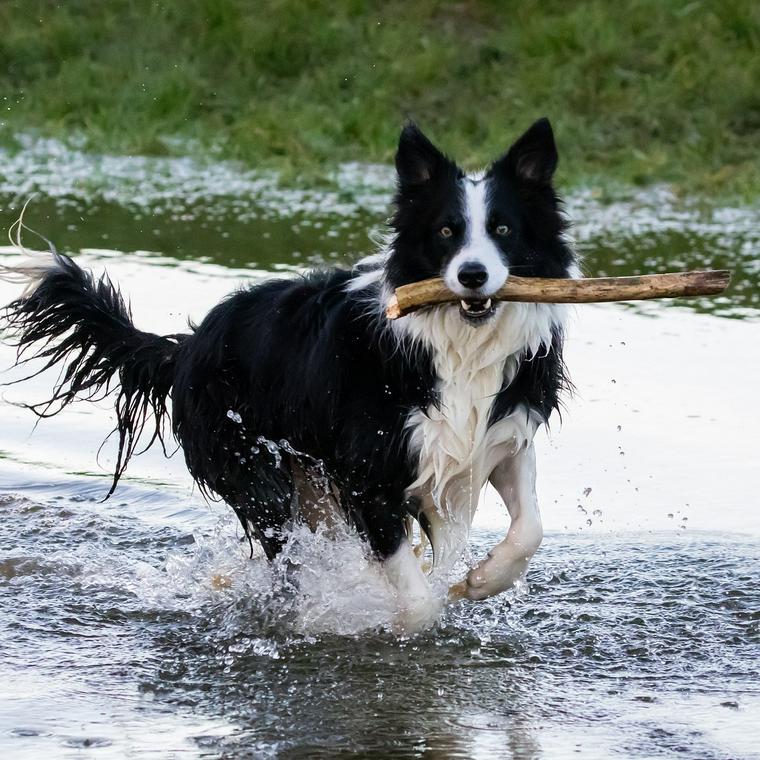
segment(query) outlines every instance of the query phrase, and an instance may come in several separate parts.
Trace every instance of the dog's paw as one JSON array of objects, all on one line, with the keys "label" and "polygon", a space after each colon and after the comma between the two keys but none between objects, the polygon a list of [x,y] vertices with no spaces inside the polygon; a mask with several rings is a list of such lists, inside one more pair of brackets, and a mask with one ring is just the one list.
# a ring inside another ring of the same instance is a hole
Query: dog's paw
[{"label": "dog's paw", "polygon": [[495,565],[485,562],[471,570],[465,579],[451,586],[448,593],[448,599],[450,603],[463,600],[480,601],[497,595],[513,587],[523,579],[527,565],[527,560],[521,558],[518,562],[502,565]]},{"label": "dog's paw", "polygon": [[393,631],[399,635],[410,635],[424,630],[430,627],[437,621],[443,606],[442,602],[431,594],[430,596],[405,599],[397,611],[393,623]]},{"label": "dog's paw", "polygon": [[450,603],[460,601],[468,598],[468,589],[466,580],[463,580],[451,586],[448,592],[448,602]]},{"label": "dog's paw", "polygon": [[489,582],[481,582],[476,585],[471,584],[469,576],[468,578],[453,585],[449,588],[448,597],[448,602],[453,603],[464,600],[477,601],[481,601],[497,594],[504,590],[500,585]]}]

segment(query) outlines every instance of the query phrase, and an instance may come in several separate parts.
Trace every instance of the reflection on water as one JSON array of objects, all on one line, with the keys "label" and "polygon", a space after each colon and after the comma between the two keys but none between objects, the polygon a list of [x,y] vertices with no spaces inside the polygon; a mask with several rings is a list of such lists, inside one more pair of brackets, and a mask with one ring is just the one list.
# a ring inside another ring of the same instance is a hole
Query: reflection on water
[{"label": "reflection on water", "polygon": [[[735,270],[733,290],[721,299],[690,303],[691,308],[751,321],[720,320],[654,307],[660,321],[620,317],[620,306],[592,316],[571,339],[571,367],[580,390],[551,449],[540,443],[549,534],[531,569],[529,593],[448,608],[436,629],[401,641],[386,630],[394,600],[357,540],[345,536],[336,544],[302,534],[290,549],[309,572],[296,593],[278,568],[247,558],[247,547],[222,505],[208,506],[190,489],[181,459],[140,458],[114,498],[102,504],[109,449],[96,469],[95,452],[110,423],[108,406],[83,405],[44,425],[29,439],[32,422],[20,409],[0,404],[0,749],[15,758],[147,755],[290,757],[388,756],[458,758],[666,757],[751,758],[760,746],[760,690],[756,674],[760,642],[760,531],[754,511],[757,419],[741,400],[752,395],[758,355],[748,342],[760,305],[754,211],[682,207],[657,191],[608,206],[583,193],[568,203],[587,274],[623,274],[715,266]],[[343,190],[284,191],[275,181],[225,164],[209,168],[184,160],[93,159],[49,144],[33,144],[0,171],[4,227],[16,217],[18,202],[37,186],[50,191],[31,205],[28,221],[60,246],[128,278],[139,326],[149,329],[182,330],[185,307],[197,319],[241,275],[298,270],[312,262],[348,262],[372,249],[367,235],[383,221],[391,177],[383,167],[343,167]],[[505,518],[486,504],[488,518],[473,538],[473,557],[495,543]],[[698,351],[714,352],[721,344],[731,353],[730,378],[705,369]],[[40,378],[23,390],[41,398],[50,378]],[[19,401],[17,388],[3,394]]]}]

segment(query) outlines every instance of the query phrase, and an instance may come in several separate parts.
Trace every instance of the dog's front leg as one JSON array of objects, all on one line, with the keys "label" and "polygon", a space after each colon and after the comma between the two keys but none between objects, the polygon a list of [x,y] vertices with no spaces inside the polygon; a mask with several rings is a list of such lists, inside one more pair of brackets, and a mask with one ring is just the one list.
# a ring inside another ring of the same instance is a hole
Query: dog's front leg
[{"label": "dog's front leg", "polygon": [[445,601],[433,595],[431,587],[406,533],[405,522],[407,511],[403,493],[379,488],[373,491],[369,489],[357,497],[356,492],[349,492],[354,499],[354,519],[371,547],[395,593],[397,604],[397,611],[394,622],[395,629],[402,633],[413,633],[430,626],[437,618]]},{"label": "dog's front leg", "polygon": [[413,633],[429,626],[437,619],[443,605],[443,600],[436,598],[422,569],[420,562],[407,538],[403,538],[397,550],[382,561],[386,575],[396,593],[398,604],[398,610],[395,621],[396,628],[403,633]]},{"label": "dog's front leg", "polygon": [[499,593],[511,587],[523,577],[531,558],[541,544],[543,532],[535,488],[536,475],[535,452],[532,444],[521,449],[513,456],[500,463],[491,474],[490,480],[504,501],[510,515],[511,522],[506,538],[489,551],[488,556],[469,572],[466,579],[450,589],[450,599],[466,598],[473,600],[481,600]]}]

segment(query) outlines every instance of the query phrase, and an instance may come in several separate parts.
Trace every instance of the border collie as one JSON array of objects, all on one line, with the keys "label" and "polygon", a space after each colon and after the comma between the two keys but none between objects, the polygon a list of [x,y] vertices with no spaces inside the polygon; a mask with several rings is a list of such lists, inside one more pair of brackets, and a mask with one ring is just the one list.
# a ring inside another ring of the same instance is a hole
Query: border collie
[{"label": "border collie", "polygon": [[[396,159],[397,189],[388,243],[350,270],[332,269],[246,286],[223,301],[187,334],[162,336],[137,330],[118,288],[105,275],[99,280],[53,248],[1,273],[4,278],[27,284],[24,293],[7,307],[6,320],[22,361],[35,357],[66,367],[48,402],[29,407],[40,416],[52,415],[76,399],[114,394],[119,450],[110,497],[145,431],[149,445],[165,438],[164,422],[171,416],[171,432],[182,447],[189,471],[204,493],[222,498],[233,508],[249,540],[257,540],[270,560],[278,554],[295,520],[314,524],[337,512],[354,525],[384,569],[398,597],[398,627],[415,630],[435,620],[443,604],[410,541],[415,518],[433,550],[433,572],[443,579],[464,549],[480,491],[489,480],[505,501],[511,520],[506,537],[449,592],[449,598],[483,599],[511,587],[523,574],[543,535],[535,491],[534,434],[556,408],[567,382],[562,357],[564,308],[552,304],[502,303],[491,299],[511,273],[535,277],[578,277],[575,255],[564,238],[565,221],[552,181],[558,158],[550,122],[541,118],[483,173],[466,174],[410,122],[401,133]],[[394,287],[441,275],[460,303],[435,306],[391,322],[383,314]]]}]

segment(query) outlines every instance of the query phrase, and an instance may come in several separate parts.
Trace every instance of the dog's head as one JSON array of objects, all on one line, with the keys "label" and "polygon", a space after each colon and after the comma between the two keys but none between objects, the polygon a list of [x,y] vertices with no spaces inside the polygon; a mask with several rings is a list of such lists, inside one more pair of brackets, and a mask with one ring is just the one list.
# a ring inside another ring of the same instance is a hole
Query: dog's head
[{"label": "dog's head", "polygon": [[495,311],[490,297],[500,289],[510,274],[537,277],[569,277],[575,265],[574,255],[563,239],[564,222],[560,201],[552,186],[552,179],[558,160],[552,129],[548,119],[540,119],[483,173],[468,175],[443,153],[411,122],[401,132],[396,161],[398,185],[395,201],[396,209],[392,222],[395,235],[387,270],[387,282],[393,287],[437,276],[443,277],[448,287],[461,297],[461,316],[475,324],[484,321]]}]

